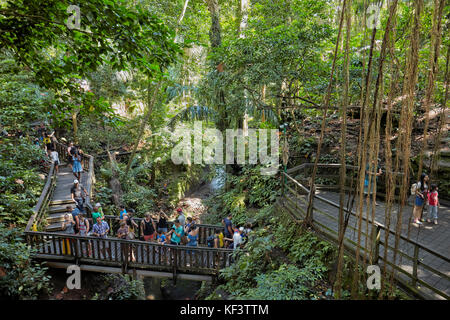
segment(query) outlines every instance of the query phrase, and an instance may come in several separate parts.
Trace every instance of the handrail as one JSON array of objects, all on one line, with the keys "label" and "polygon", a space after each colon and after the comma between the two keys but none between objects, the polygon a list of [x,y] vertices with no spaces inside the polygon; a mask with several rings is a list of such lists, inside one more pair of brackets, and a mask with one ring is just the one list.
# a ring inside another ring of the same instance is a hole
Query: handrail
[{"label": "handrail", "polygon": [[47,176],[46,183],[36,205],[33,209],[33,214],[30,218],[25,229],[25,231],[30,231],[33,226],[35,223],[35,221],[41,213],[44,208],[44,203],[48,194],[50,193],[53,179],[54,179],[55,173],[54,163],[52,162],[49,172]]},{"label": "handrail", "polygon": [[[285,172],[291,175],[291,173],[299,171],[305,168],[309,168],[314,167],[314,163],[304,163],[302,164],[297,166],[289,169]],[[318,163],[317,166],[319,168],[340,168],[342,164],[332,164],[322,163]],[[352,170],[360,168],[358,166],[350,165],[346,165],[346,169],[348,170]],[[400,172],[391,171],[391,173],[396,174],[400,176],[404,173]]]}]

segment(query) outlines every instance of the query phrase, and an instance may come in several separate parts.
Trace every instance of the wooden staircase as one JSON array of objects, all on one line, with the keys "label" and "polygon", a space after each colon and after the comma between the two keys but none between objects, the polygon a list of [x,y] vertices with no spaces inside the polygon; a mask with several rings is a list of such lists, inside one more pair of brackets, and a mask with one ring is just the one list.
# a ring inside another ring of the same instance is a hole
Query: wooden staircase
[{"label": "wooden staircase", "polygon": [[48,225],[44,231],[50,232],[63,231],[62,224],[64,221],[64,217],[67,211],[66,208],[69,205],[73,206],[73,202],[70,200],[56,200],[50,202],[47,212],[48,213],[47,220]]}]

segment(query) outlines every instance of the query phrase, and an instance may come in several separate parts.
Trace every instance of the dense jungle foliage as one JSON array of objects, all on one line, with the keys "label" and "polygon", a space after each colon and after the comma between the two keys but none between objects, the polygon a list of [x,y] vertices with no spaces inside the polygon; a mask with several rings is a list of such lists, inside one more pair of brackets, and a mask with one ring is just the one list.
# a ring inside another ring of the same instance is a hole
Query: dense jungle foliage
[{"label": "dense jungle foliage", "polygon": [[[69,11],[70,0],[0,0],[0,299],[35,299],[48,297],[53,288],[47,268],[30,260],[33,250],[25,244],[23,232],[44,187],[50,162],[42,144],[36,143],[35,126],[43,122],[61,143],[75,142],[86,153],[95,157],[94,201],[102,203],[103,213],[117,216],[120,204],[135,211],[137,217],[163,209],[171,215],[182,200],[203,186],[219,181],[201,201],[207,208],[200,218],[202,223],[220,224],[225,216],[232,214],[234,226],[252,225],[253,230],[246,246],[235,253],[233,266],[220,271],[219,283],[215,286],[203,285],[197,296],[202,299],[294,299],[406,298],[397,290],[375,294],[367,290],[363,281],[355,285],[352,281],[356,274],[363,279],[367,276],[353,259],[303,225],[299,225],[276,204],[282,191],[280,171],[306,163],[329,163],[365,167],[371,162],[396,169],[410,179],[416,179],[424,171],[439,184],[442,198],[449,199],[448,132],[444,125],[448,109],[448,79],[450,43],[450,4],[444,0],[391,1],[335,0],[86,0],[79,4],[80,13]],[[212,141],[206,130],[214,128],[224,133],[226,129],[278,129],[277,175],[261,175],[264,164],[194,163],[195,152],[189,153],[186,163],[177,164],[173,161],[175,148],[182,138],[175,134],[176,130],[191,130],[204,149]],[[142,282],[119,276],[107,276],[95,299],[144,299]],[[406,203],[406,194],[390,190],[387,182],[376,186],[389,199],[396,197]],[[322,185],[336,184],[335,180],[318,178],[312,182]],[[364,181],[364,169],[354,175]],[[374,24],[374,11],[379,12],[379,22]],[[195,131],[197,122],[202,123],[202,132]],[[409,180],[404,181],[403,189],[409,190]],[[107,292],[107,283],[114,283],[114,288]]]}]

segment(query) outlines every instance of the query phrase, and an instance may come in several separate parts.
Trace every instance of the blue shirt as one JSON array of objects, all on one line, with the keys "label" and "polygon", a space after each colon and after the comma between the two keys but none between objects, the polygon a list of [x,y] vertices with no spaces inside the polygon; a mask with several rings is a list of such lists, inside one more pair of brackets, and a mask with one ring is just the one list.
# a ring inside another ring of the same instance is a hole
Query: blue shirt
[{"label": "blue shirt", "polygon": [[[181,236],[183,236],[183,227],[180,225],[177,229],[174,225],[172,229],[175,231],[175,232],[172,233],[171,240],[172,241],[178,244],[181,240]],[[180,234],[180,237],[178,237],[175,233],[176,231],[176,233]]]},{"label": "blue shirt", "polygon": [[120,212],[120,217],[118,218],[123,219],[123,215],[126,214],[127,214],[127,212],[125,208],[124,210]]},{"label": "blue shirt", "polygon": [[[157,238],[158,242],[164,242],[166,241],[166,237],[163,233],[160,237],[158,234]],[[161,238],[161,241],[160,240]]]},{"label": "blue shirt", "polygon": [[98,223],[93,226],[93,233],[99,234],[106,233],[102,236],[100,237],[105,238],[107,237],[107,233],[104,232],[107,232],[109,230],[109,226],[107,222],[103,221],[100,223]]},{"label": "blue shirt", "polygon": [[225,227],[225,231],[224,233],[227,238],[231,237],[232,233],[229,232],[229,228],[228,228],[229,226],[232,227],[232,221],[227,218],[224,218]]}]

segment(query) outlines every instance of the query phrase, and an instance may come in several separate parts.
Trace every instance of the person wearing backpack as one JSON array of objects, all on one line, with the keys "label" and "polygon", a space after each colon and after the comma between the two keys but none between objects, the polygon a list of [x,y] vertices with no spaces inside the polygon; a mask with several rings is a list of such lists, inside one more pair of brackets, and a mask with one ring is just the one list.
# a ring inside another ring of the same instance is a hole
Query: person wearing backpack
[{"label": "person wearing backpack", "polygon": [[422,174],[420,180],[416,185],[417,186],[412,185],[412,192],[415,188],[415,200],[413,212],[414,223],[420,225],[422,224],[421,219],[423,208],[427,200],[428,184],[429,178],[427,174],[423,173]]},{"label": "person wearing backpack", "polygon": [[[80,212],[78,215],[78,221],[77,225],[78,225],[77,231],[77,235],[84,237],[88,236],[89,228],[89,222],[84,213]],[[81,240],[80,242],[83,253],[84,256],[86,252],[85,246],[86,247],[87,246],[89,256],[92,256],[92,248],[91,244],[89,240]]]},{"label": "person wearing backpack", "polygon": [[217,248],[223,248],[223,237],[224,239],[223,233],[219,230],[221,229],[215,229],[215,234],[212,235],[207,238],[207,243],[208,247]]}]

